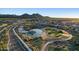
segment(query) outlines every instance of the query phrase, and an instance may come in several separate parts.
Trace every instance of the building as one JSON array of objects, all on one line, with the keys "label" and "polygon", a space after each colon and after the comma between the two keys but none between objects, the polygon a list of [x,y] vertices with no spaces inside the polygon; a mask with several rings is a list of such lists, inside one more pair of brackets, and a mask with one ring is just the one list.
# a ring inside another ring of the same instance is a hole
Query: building
[{"label": "building", "polygon": [[23,28],[23,26],[20,26],[18,29],[19,33],[25,34],[29,31],[25,31]]},{"label": "building", "polygon": [[48,37],[46,33],[47,32],[45,32],[41,29],[32,29],[28,31],[26,31],[22,28],[24,27],[19,27],[21,28],[18,28],[19,33],[22,33],[24,38],[27,39],[28,37],[29,40],[35,38],[39,38],[40,37],[44,40],[46,40]]},{"label": "building", "polygon": [[47,37],[45,32],[43,30],[39,29],[33,29],[27,32],[27,36],[29,36],[33,38],[42,37],[44,40],[46,36]]}]

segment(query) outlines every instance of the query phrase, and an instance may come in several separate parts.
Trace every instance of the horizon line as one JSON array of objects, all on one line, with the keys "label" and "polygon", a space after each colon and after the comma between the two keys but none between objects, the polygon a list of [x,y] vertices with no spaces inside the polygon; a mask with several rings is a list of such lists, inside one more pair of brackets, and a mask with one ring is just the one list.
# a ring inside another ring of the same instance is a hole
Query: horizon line
[{"label": "horizon line", "polygon": [[[54,16],[44,15],[40,14],[40,15],[47,17],[56,18],[79,18],[79,16]],[[19,16],[24,14],[28,14],[28,13],[18,14],[6,14],[2,13],[4,14],[1,13],[0,15],[19,15]],[[31,14],[28,15],[37,14],[38,14],[40,13],[33,13]]]}]

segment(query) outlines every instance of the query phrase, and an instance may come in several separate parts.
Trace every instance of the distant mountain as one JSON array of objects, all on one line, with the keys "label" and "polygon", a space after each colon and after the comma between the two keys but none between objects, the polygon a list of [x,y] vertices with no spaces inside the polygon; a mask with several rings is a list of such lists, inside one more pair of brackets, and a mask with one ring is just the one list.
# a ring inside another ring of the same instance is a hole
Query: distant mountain
[{"label": "distant mountain", "polygon": [[31,14],[33,15],[26,14],[20,15],[16,15],[4,14],[0,14],[0,18],[31,18],[42,17],[40,14]]},{"label": "distant mountain", "polygon": [[14,15],[4,14],[0,14],[0,18],[15,18],[20,17],[18,15]]},{"label": "distant mountain", "polygon": [[0,18],[17,18],[24,19],[28,18],[26,19],[37,20],[78,20],[79,22],[79,18],[54,18],[46,16],[43,16],[37,13],[35,14],[33,14],[31,15],[26,13],[21,15],[16,15],[4,14],[0,14]]}]

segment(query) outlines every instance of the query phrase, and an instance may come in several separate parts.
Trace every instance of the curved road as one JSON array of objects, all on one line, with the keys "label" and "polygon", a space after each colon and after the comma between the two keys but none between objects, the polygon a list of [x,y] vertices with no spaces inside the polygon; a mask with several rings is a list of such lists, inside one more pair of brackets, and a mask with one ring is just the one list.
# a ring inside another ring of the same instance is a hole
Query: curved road
[{"label": "curved road", "polygon": [[[47,42],[42,48],[41,51],[45,51],[45,48],[50,44],[56,41],[49,41],[51,42]],[[72,39],[72,35],[70,33],[68,38],[63,40],[58,40],[61,41],[66,41]]]}]

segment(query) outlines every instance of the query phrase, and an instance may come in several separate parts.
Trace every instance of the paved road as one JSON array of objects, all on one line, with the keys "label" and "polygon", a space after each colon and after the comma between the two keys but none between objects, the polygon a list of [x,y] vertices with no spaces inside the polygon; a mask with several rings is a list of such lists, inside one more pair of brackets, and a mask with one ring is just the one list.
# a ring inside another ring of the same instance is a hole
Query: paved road
[{"label": "paved road", "polygon": [[28,51],[32,51],[29,47],[23,40],[22,38],[21,40],[21,38],[17,33],[15,30],[16,30],[16,27],[14,27],[13,30],[14,33],[21,42],[28,50]]},{"label": "paved road", "polygon": [[[44,51],[46,47],[50,44],[56,42],[52,40],[53,41],[50,41],[46,43],[45,44],[42,48],[41,51]],[[70,33],[69,36],[67,39],[58,40],[61,41],[66,41],[72,39],[72,35]]]},{"label": "paved road", "polygon": [[28,51],[28,49],[26,49],[26,48],[18,38],[17,38],[12,29],[10,29],[9,33],[9,37],[8,50],[11,51]]}]

